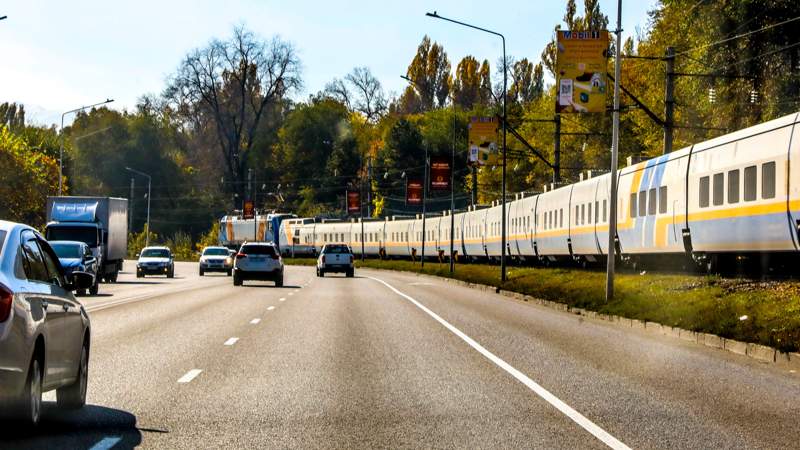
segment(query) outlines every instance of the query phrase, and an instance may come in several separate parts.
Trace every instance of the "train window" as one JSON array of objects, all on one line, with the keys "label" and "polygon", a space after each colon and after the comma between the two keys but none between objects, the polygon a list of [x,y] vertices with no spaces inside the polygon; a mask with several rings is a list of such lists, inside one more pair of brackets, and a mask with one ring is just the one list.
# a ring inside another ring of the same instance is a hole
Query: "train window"
[{"label": "train window", "polygon": [[739,178],[740,172],[737,168],[737,170],[732,170],[728,172],[728,191],[727,193],[728,203],[734,204],[739,202]]},{"label": "train window", "polygon": [[583,225],[585,222],[585,204],[581,204],[580,207],[580,225]]},{"label": "train window", "polygon": [[667,186],[661,186],[659,189],[659,214],[663,214],[667,213],[668,205]]},{"label": "train window", "polygon": [[708,176],[700,178],[699,183],[699,207],[709,207],[709,182],[710,180]]},{"label": "train window", "polygon": [[576,225],[576,226],[580,224],[579,221],[579,205],[576,205],[575,208],[575,216],[574,225]]},{"label": "train window", "polygon": [[774,162],[763,163],[761,167],[762,171],[762,182],[761,193],[762,199],[770,199],[775,197],[776,189],[775,190],[776,182],[776,163]]},{"label": "train window", "polygon": [[603,201],[603,220],[604,222],[608,220],[607,209],[607,201],[605,198]]},{"label": "train window", "polygon": [[595,201],[595,205],[594,210],[595,210],[594,223],[598,223],[599,221],[599,201]]},{"label": "train window", "polygon": [[630,211],[630,218],[634,218],[637,217],[637,213],[636,209],[637,203],[637,194],[633,192],[630,196],[630,203],[629,207]]},{"label": "train window", "polygon": [[563,225],[563,220],[564,212],[562,207],[559,211],[559,227],[562,227],[563,229],[564,223]]},{"label": "train window", "polygon": [[647,191],[640,191],[638,201],[639,201],[638,206],[638,214],[641,218],[641,216],[645,216],[647,213]]},{"label": "train window", "polygon": [[648,193],[648,215],[655,215],[657,207],[657,199],[656,188],[651,188]]},{"label": "train window", "polygon": [[713,205],[716,206],[722,205],[724,202],[724,173],[713,174]]},{"label": "train window", "polygon": [[750,166],[745,168],[744,173],[744,201],[752,201],[756,200],[757,196],[757,166]]},{"label": "train window", "polygon": [[588,203],[587,212],[587,223],[591,224],[592,222],[592,202]]}]

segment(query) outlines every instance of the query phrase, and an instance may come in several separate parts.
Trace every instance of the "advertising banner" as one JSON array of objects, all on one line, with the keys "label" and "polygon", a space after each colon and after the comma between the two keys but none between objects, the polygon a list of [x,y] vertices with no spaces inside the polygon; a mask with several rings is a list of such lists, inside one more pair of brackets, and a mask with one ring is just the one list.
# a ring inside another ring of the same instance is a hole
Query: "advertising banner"
[{"label": "advertising banner", "polygon": [[245,200],[243,206],[243,219],[248,220],[253,219],[255,215],[254,206],[254,202],[251,200]]},{"label": "advertising banner", "polygon": [[556,101],[556,113],[590,113],[605,112],[606,104],[607,80],[606,76],[609,39],[608,31],[579,31],[557,30],[557,47],[556,70],[558,93]]},{"label": "advertising banner", "polygon": [[451,157],[440,157],[431,157],[430,175],[431,185],[431,190],[439,190],[448,191],[450,190],[451,162]]},{"label": "advertising banner", "polygon": [[468,137],[469,141],[469,150],[468,161],[470,165],[496,165],[498,160],[498,146],[497,142],[498,128],[498,121],[496,117],[471,117],[470,120]]},{"label": "advertising banner", "polygon": [[351,215],[355,214],[359,214],[361,210],[360,195],[359,191],[347,191],[347,212]]},{"label": "advertising banner", "polygon": [[421,205],[423,200],[423,181],[419,179],[407,179],[406,190],[406,205]]}]

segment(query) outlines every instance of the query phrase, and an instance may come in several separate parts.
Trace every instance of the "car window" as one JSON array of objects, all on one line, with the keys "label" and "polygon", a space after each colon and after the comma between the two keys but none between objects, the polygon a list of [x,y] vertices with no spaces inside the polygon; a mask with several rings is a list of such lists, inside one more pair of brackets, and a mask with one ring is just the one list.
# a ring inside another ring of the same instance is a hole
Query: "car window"
[{"label": "car window", "polygon": [[46,242],[39,241],[39,244],[42,251],[42,256],[48,272],[48,283],[55,284],[61,286],[65,286],[65,281],[61,273],[60,264],[57,260],[57,258],[53,251]]},{"label": "car window", "polygon": [[36,237],[29,231],[22,232],[22,250],[25,257],[25,275],[28,280],[48,282],[48,273]]},{"label": "car window", "polygon": [[165,258],[169,258],[170,254],[169,250],[165,249],[146,249],[141,252],[140,257],[146,257]]},{"label": "car window", "polygon": [[342,245],[334,245],[330,246],[326,246],[323,250],[323,253],[332,254],[348,254],[350,253],[350,249],[346,246]]},{"label": "car window", "polygon": [[3,247],[6,235],[7,234],[6,231],[2,230],[0,230],[0,254],[2,254]]},{"label": "car window", "polygon": [[206,256],[228,256],[228,250],[224,248],[208,248],[204,250],[203,255]]},{"label": "car window", "polygon": [[270,245],[245,245],[241,248],[240,252],[244,254],[251,255],[266,255],[273,256],[277,254],[274,247]]},{"label": "car window", "polygon": [[56,243],[52,243],[51,246],[53,250],[58,258],[72,259],[76,259],[81,258],[81,246],[76,244]]}]

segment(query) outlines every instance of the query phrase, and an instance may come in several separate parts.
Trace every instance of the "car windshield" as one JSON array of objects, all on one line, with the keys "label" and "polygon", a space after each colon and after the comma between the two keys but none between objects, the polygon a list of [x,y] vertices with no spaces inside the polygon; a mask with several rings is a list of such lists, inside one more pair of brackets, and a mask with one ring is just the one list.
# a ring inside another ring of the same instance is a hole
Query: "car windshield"
[{"label": "car windshield", "polygon": [[269,245],[244,245],[241,249],[241,253],[251,255],[266,255],[275,256],[276,252],[273,246]]},{"label": "car windshield", "polygon": [[47,228],[46,237],[48,241],[66,241],[66,240],[83,242],[84,243],[91,247],[97,247],[97,229],[90,227],[70,227],[58,226],[56,227]]},{"label": "car windshield", "polygon": [[6,231],[2,230],[0,230],[0,255],[2,252],[2,250],[6,234]]},{"label": "car windshield", "polygon": [[169,250],[165,249],[146,249],[141,252],[140,256],[143,257],[164,258],[168,258],[170,255]]},{"label": "car windshield", "polygon": [[55,243],[51,242],[50,244],[52,248],[58,257],[64,259],[78,259],[82,257],[81,252],[81,246],[76,244],[59,243]]},{"label": "car windshield", "polygon": [[350,254],[350,248],[344,245],[332,245],[330,246],[326,246],[323,251],[323,253],[330,254]]},{"label": "car windshield", "polygon": [[228,256],[229,254],[228,250],[225,248],[208,248],[204,250],[203,255],[206,256]]}]

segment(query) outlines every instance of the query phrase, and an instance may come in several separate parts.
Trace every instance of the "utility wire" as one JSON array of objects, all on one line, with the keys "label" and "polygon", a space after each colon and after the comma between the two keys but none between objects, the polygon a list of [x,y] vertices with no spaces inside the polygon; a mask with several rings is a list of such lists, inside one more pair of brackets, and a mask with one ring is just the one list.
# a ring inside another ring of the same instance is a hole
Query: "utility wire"
[{"label": "utility wire", "polygon": [[675,56],[680,56],[692,52],[712,47],[734,40],[754,34],[774,28],[790,23],[800,20],[800,16],[798,16],[778,23],[769,25],[762,28],[719,40],[714,42],[689,49],[675,54]]}]

